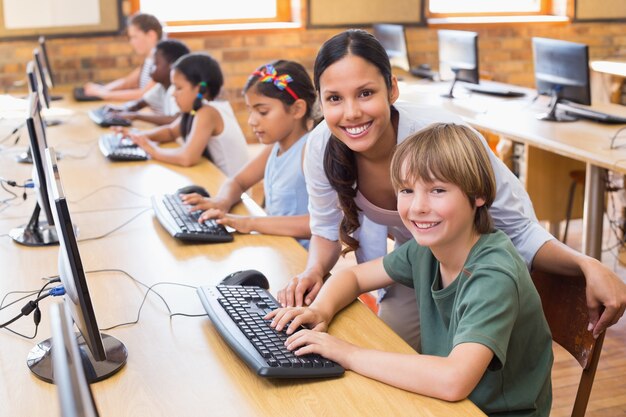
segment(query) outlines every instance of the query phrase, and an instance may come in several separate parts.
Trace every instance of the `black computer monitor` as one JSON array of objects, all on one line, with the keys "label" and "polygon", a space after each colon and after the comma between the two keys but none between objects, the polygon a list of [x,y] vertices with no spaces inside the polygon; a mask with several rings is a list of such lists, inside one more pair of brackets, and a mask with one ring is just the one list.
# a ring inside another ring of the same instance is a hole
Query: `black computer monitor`
[{"label": "black computer monitor", "polygon": [[404,26],[397,24],[373,24],[373,35],[380,43],[384,48],[388,55],[392,66],[397,67],[405,71],[410,71],[410,66],[405,33]]},{"label": "black computer monitor", "polygon": [[[53,148],[47,148],[46,153],[46,173],[50,181],[49,190],[55,224],[60,243],[58,267],[60,278],[66,292],[64,300],[79,331],[77,339],[88,381],[93,382],[102,380],[118,372],[126,364],[127,350],[123,343],[112,336],[100,333],[90,295],[67,203],[62,186],[55,153]],[[32,372],[38,377],[52,383],[52,363],[49,351],[54,348],[51,339],[46,339],[30,351],[27,363]]]},{"label": "black computer monitor", "polygon": [[[18,243],[30,246],[40,246],[58,244],[58,239],[48,193],[48,185],[44,161],[44,153],[47,145],[44,125],[40,113],[39,94],[31,92],[29,96],[29,116],[26,121],[30,142],[30,152],[33,164],[32,177],[37,198],[34,210],[28,223],[10,231],[9,235]],[[43,209],[45,219],[40,221],[40,214]]]},{"label": "black computer monitor", "polygon": [[70,311],[65,303],[56,303],[51,306],[50,311],[51,334],[54,347],[52,351],[53,373],[54,382],[57,387],[57,392],[60,408],[60,416],[65,417],[98,417],[98,413],[92,393],[88,383],[73,329],[73,324]]},{"label": "black computer monitor", "polygon": [[43,103],[45,104],[46,108],[50,108],[51,97],[49,90],[49,86],[45,78],[43,65],[42,62],[43,58],[42,58],[38,48],[35,48],[33,52],[33,56],[35,64],[35,72],[38,84],[39,90],[41,94],[43,99]]},{"label": "black computer monitor", "polygon": [[479,84],[478,34],[475,32],[451,30],[438,30],[439,53],[439,67],[440,79],[445,80],[453,80],[451,87],[448,93],[442,96],[449,98],[453,98],[453,90],[457,81],[462,81],[475,84]]},{"label": "black computer monitor", "polygon": [[548,112],[538,115],[538,119],[553,121],[574,121],[578,118],[557,111],[557,104],[561,101],[569,101],[585,105],[591,105],[591,98],[589,77],[588,46],[584,44],[552,39],[533,37],[532,42],[536,87],[539,94],[550,95],[552,99],[549,106]]},{"label": "black computer monitor", "polygon": [[45,38],[44,36],[40,36],[38,40],[39,46],[39,50],[43,59],[42,62],[43,72],[44,78],[48,84],[49,88],[53,88],[55,84],[55,80],[51,66],[50,61],[49,55],[47,50]]}]

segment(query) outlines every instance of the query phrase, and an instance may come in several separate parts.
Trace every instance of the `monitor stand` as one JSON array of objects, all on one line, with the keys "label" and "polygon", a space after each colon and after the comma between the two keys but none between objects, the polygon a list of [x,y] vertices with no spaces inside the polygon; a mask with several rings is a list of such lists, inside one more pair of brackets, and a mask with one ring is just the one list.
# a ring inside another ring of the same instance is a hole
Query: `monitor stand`
[{"label": "monitor stand", "polygon": [[[103,380],[115,374],[125,365],[128,354],[126,347],[121,341],[112,336],[105,334],[101,334],[106,354],[106,359],[102,361],[96,361],[84,339],[81,334],[77,332],[76,337],[81,358],[86,377],[90,384]],[[35,345],[30,351],[27,358],[27,365],[34,375],[47,382],[53,383],[53,368],[52,357],[53,341],[49,338]]]},{"label": "monitor stand", "polygon": [[568,115],[563,112],[557,112],[557,106],[559,99],[559,97],[557,93],[553,91],[551,96],[551,100],[548,107],[548,111],[545,113],[541,113],[536,116],[537,119],[546,121],[565,122],[571,122],[579,120],[577,117]]},{"label": "monitor stand", "polygon": [[39,216],[41,209],[38,202],[29,221],[26,225],[24,225],[13,229],[9,232],[9,236],[17,243],[27,246],[45,246],[58,244],[59,242],[58,236],[54,225],[50,225],[45,221],[39,221]]},{"label": "monitor stand", "polygon": [[455,98],[453,94],[454,87],[458,80],[458,74],[460,70],[458,69],[452,68],[451,71],[453,71],[455,77],[452,83],[449,91],[445,94],[441,94],[441,97],[446,98],[452,99]]}]

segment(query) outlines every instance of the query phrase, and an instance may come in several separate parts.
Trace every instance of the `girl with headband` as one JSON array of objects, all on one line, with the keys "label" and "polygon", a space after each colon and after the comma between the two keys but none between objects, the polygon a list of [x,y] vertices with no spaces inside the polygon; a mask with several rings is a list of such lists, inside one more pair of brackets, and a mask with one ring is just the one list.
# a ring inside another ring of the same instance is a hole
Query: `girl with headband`
[{"label": "girl with headband", "polygon": [[[309,76],[304,68],[296,62],[280,60],[263,66],[252,73],[243,89],[245,100],[249,113],[248,122],[260,142],[266,146],[258,155],[224,183],[216,196],[210,199],[196,194],[184,195],[183,201],[194,206],[191,210],[206,209],[199,221],[216,218],[218,223],[232,227],[241,233],[257,232],[298,238],[303,246],[307,247],[310,234],[308,212],[308,197],[302,169],[303,154],[316,100],[316,92]],[[240,200],[242,193],[264,179],[266,217],[242,216],[227,213]]]},{"label": "girl with headband", "polygon": [[[174,87],[174,97],[182,113],[173,123],[140,133],[130,133],[129,137],[153,159],[171,164],[189,167],[199,163],[203,155],[206,157],[228,176],[234,175],[247,161],[247,147],[245,138],[229,102],[215,100],[219,93],[223,84],[223,76],[219,65],[215,59],[204,53],[191,53],[180,58],[172,65],[171,80]],[[175,141],[180,136],[184,142],[179,148],[160,148],[158,144]]]}]

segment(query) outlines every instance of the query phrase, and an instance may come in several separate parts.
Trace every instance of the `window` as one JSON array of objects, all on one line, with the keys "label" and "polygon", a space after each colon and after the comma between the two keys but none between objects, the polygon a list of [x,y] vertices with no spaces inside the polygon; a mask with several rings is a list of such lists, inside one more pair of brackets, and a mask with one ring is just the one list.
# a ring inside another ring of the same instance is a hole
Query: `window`
[{"label": "window", "polygon": [[470,1],[464,0],[429,0],[428,5],[429,15],[435,17],[443,16],[478,15],[507,15],[524,14],[528,15],[537,14],[546,14],[549,6],[548,0],[474,0]]},{"label": "window", "polygon": [[278,22],[291,21],[291,7],[290,0],[207,0],[201,1],[195,0],[132,0],[132,11],[140,11],[154,15],[169,26],[192,25],[203,25],[233,23]]}]

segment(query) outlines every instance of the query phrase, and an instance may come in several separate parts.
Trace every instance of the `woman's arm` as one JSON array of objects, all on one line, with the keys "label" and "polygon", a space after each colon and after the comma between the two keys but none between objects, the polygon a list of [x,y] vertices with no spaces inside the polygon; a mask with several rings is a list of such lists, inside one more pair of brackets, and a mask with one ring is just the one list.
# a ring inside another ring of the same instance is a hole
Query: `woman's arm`
[{"label": "woman's arm", "polygon": [[[550,240],[539,249],[533,261],[533,269],[566,275],[584,275],[587,285],[586,289],[589,314],[589,330],[593,329],[593,334],[596,338],[607,328],[618,322],[623,315],[626,307],[626,284],[612,271],[599,261],[576,251],[556,240]],[[605,307],[602,313],[601,307]]]},{"label": "woman's arm", "polygon": [[299,239],[310,239],[309,215],[279,216],[244,216],[231,214],[227,214],[218,209],[209,209],[202,214],[199,220],[200,222],[213,218],[217,218],[217,223],[234,228],[241,233],[249,233],[255,231],[264,234],[293,237]]}]

